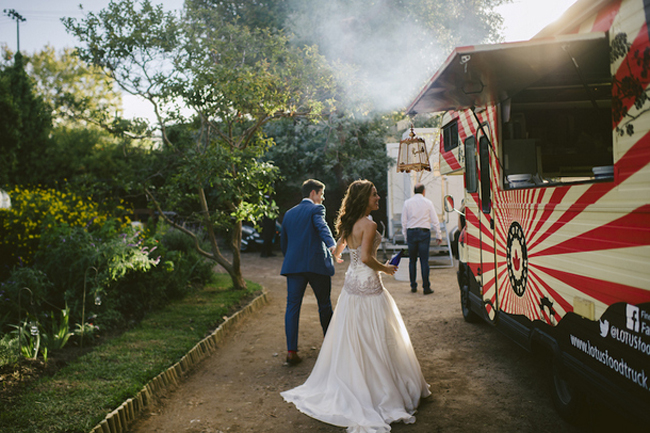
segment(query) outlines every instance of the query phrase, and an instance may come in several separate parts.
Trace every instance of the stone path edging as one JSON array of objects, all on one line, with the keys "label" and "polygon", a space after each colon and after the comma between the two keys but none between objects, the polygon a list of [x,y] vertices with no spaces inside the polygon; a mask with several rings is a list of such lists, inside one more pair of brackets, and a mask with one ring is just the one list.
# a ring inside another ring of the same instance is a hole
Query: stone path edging
[{"label": "stone path edging", "polygon": [[219,344],[233,327],[245,317],[255,312],[268,303],[267,291],[263,288],[263,293],[257,297],[245,307],[227,319],[211,334],[198,343],[178,362],[154,378],[134,397],[127,400],[91,430],[90,433],[123,433],[127,431],[129,424],[135,420],[145,408],[151,404],[164,391],[170,390],[179,385],[181,379],[197,364],[217,349]]}]

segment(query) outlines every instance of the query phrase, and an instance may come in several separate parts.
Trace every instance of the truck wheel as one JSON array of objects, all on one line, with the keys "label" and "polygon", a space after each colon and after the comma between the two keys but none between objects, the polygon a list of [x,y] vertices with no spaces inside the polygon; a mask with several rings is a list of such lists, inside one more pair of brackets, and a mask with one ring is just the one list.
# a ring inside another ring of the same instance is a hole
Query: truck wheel
[{"label": "truck wheel", "polygon": [[584,397],[578,388],[567,377],[558,359],[555,357],[551,363],[551,394],[554,406],[562,418],[570,422],[576,421],[583,405]]},{"label": "truck wheel", "polygon": [[475,312],[471,310],[470,305],[469,292],[469,288],[467,284],[463,283],[460,288],[461,300],[461,308],[463,317],[466,322],[471,323],[479,322],[480,318]]}]

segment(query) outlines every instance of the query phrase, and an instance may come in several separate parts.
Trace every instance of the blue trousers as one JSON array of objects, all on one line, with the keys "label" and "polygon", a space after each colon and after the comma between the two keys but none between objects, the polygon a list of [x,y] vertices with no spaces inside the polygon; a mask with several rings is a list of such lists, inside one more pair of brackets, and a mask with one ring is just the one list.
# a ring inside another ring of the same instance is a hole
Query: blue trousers
[{"label": "blue trousers", "polygon": [[308,272],[303,273],[291,274],[287,274],[287,306],[285,316],[285,327],[287,346],[287,351],[298,351],[299,320],[301,307],[307,284],[310,285],[317,299],[321,326],[325,335],[333,313],[330,295],[331,293],[331,277],[329,276]]},{"label": "blue trousers", "polygon": [[409,271],[410,285],[412,290],[417,290],[417,268],[416,268],[418,257],[420,261],[422,281],[423,289],[426,291],[430,289],[429,274],[429,253],[431,234],[429,230],[415,229],[407,229],[407,242],[409,254]]}]

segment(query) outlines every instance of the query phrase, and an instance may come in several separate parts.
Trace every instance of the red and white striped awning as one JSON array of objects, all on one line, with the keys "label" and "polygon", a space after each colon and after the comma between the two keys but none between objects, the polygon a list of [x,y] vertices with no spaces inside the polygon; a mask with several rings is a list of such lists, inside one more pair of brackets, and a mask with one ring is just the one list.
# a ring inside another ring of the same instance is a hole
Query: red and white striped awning
[{"label": "red and white striped awning", "polygon": [[611,84],[611,76],[609,64],[609,43],[606,33],[602,32],[593,33],[565,35],[547,38],[534,39],[529,41],[456,48],[438,71],[406,110],[408,114],[468,109],[501,102],[532,86],[548,87],[557,87]]}]

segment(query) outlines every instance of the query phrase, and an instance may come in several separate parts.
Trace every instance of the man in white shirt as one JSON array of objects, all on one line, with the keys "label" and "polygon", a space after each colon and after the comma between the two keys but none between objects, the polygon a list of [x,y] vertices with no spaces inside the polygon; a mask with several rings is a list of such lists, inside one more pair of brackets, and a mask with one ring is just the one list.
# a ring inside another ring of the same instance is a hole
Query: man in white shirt
[{"label": "man in white shirt", "polygon": [[411,292],[417,292],[417,272],[416,268],[418,256],[420,260],[423,291],[425,295],[434,293],[430,286],[429,275],[429,252],[432,227],[436,232],[436,244],[440,245],[442,238],[438,217],[432,202],[428,199],[424,197],[425,193],[425,188],[423,184],[419,183],[414,186],[414,196],[404,202],[401,219],[402,227],[402,232],[407,242],[409,254],[409,272]]}]

